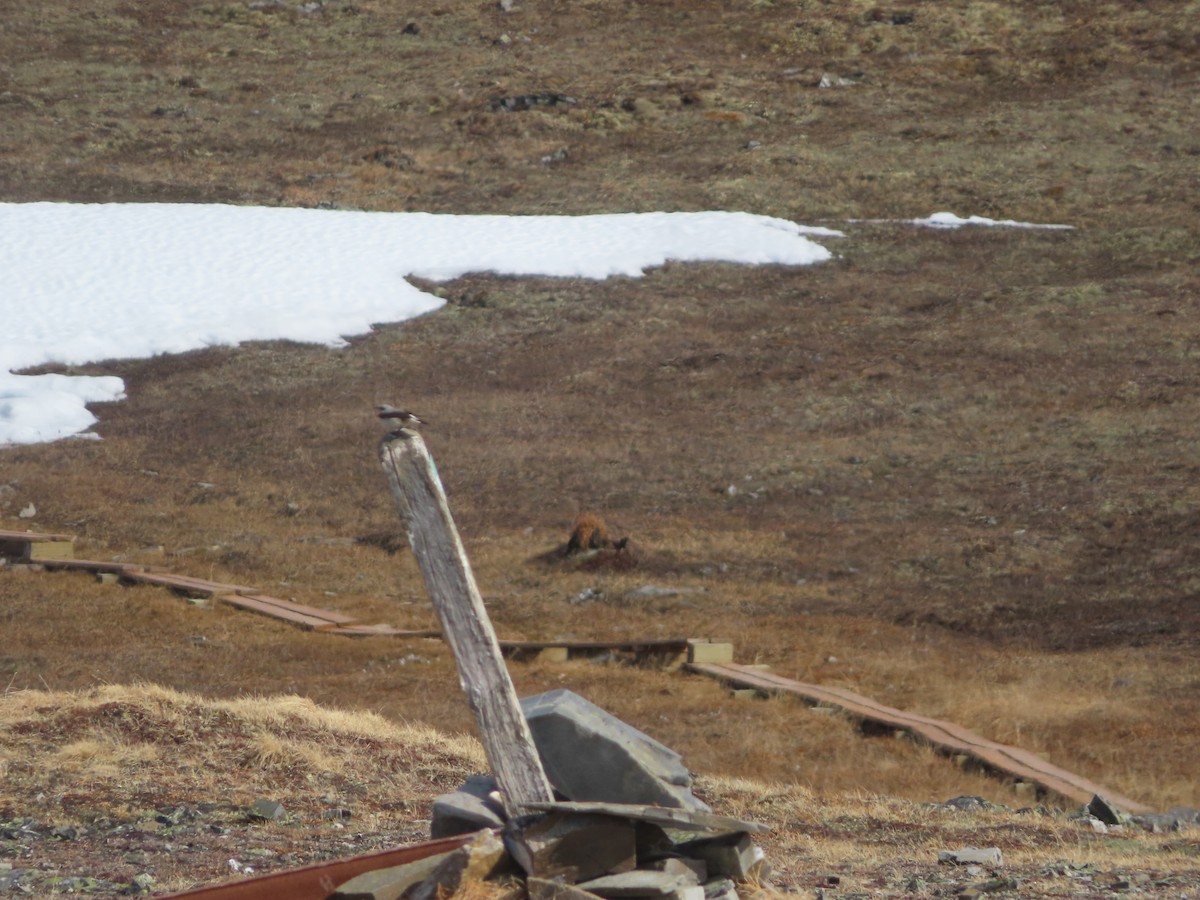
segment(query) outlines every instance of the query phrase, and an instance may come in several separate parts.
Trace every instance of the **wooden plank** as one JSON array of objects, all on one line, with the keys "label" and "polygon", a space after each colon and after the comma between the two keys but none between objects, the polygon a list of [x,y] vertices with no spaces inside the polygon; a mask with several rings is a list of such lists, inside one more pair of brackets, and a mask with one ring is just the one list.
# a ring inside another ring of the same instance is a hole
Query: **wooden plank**
[{"label": "wooden plank", "polygon": [[179,590],[196,592],[212,596],[219,594],[239,594],[252,595],[260,593],[258,588],[214,581],[164,572],[129,571],[122,574],[123,578],[140,583],[153,584]]},{"label": "wooden plank", "polygon": [[31,561],[63,560],[74,558],[74,542],[70,540],[55,540],[51,541],[43,541],[31,542],[28,546],[26,556]]},{"label": "wooden plank", "polygon": [[[358,620],[354,617],[340,612],[303,604],[296,601],[272,597],[260,594],[253,594],[253,599],[266,605],[324,620],[327,624],[336,625],[343,625],[358,624]],[[247,596],[246,594],[227,596]],[[227,599],[223,595],[220,599]]]},{"label": "wooden plank", "polygon": [[419,433],[402,428],[383,437],[379,448],[384,472],[439,621],[444,639],[454,655],[462,688],[476,719],[485,752],[502,794],[504,807],[510,818],[518,815],[524,804],[553,801],[553,792],[543,769],[460,538],[451,515],[436,467]]},{"label": "wooden plank", "polygon": [[673,652],[687,650],[688,639],[680,638],[661,639],[606,641],[560,640],[544,641],[499,640],[498,645],[505,650],[537,650],[559,648],[570,650],[594,650],[601,651],[608,650],[634,652],[660,650],[664,652]]},{"label": "wooden plank", "polygon": [[734,648],[732,642],[724,641],[714,641],[698,639],[688,641],[688,663],[729,663],[733,661]]},{"label": "wooden plank", "polygon": [[351,624],[333,625],[323,626],[317,629],[329,634],[354,637],[385,636],[392,636],[422,638],[440,638],[440,632],[427,630],[407,630],[384,624],[369,625],[356,623]]},{"label": "wooden plank", "polygon": [[133,572],[162,572],[166,570],[162,567],[133,563],[76,559],[67,559],[65,560],[47,560],[43,561],[45,568],[49,570],[79,570],[99,573],[104,572],[118,573]]},{"label": "wooden plank", "polygon": [[1108,788],[1053,765],[1025,750],[991,741],[955,724],[888,707],[845,689],[804,683],[734,664],[694,663],[687,668],[735,684],[774,693],[781,692],[794,694],[812,702],[835,706],[858,718],[910,733],[928,742],[943,752],[964,753],[984,766],[1039,786],[1072,802],[1087,804],[1097,793],[1128,813],[1141,814],[1153,811],[1149,806],[1114,792]]},{"label": "wooden plank", "polygon": [[331,621],[327,618],[307,613],[300,608],[291,608],[278,602],[265,602],[264,598],[235,594],[218,594],[214,599],[241,609],[261,614],[302,626],[309,629],[319,629],[338,624]]},{"label": "wooden plank", "polygon": [[29,542],[54,541],[73,541],[75,536],[66,534],[43,533],[23,531],[0,530],[0,541]]}]

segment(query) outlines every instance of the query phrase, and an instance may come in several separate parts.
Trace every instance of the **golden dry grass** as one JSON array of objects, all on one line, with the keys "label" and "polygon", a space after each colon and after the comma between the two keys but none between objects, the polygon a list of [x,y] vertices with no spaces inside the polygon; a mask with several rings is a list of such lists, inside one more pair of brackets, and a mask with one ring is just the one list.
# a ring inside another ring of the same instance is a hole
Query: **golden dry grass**
[{"label": "golden dry grass", "polygon": [[7,783],[0,797],[0,808],[57,822],[74,822],[82,805],[94,813],[126,812],[140,804],[198,803],[220,796],[246,806],[259,796],[286,791],[290,806],[302,810],[323,795],[335,796],[371,785],[411,804],[423,801],[486,766],[478,745],[470,739],[443,735],[426,727],[398,725],[373,713],[325,709],[299,696],[248,696],[227,700],[212,700],[154,685],[109,685],[81,692],[8,691],[0,702],[0,743],[4,748]]},{"label": "golden dry grass", "polygon": [[[158,855],[159,891],[223,879],[230,853],[266,867],[283,849],[326,857],[332,848],[353,846],[323,812],[333,805],[352,807],[354,829],[387,834],[421,832],[432,796],[486,766],[476,741],[395,723],[372,713],[322,707],[298,696],[262,696],[216,701],[154,685],[104,686],[80,692],[12,691],[0,697],[0,760],[5,776],[0,794],[0,818],[35,817],[45,825],[70,825],[83,831],[79,837],[45,845],[38,852],[66,871],[91,849],[92,835],[116,844],[129,829],[112,831],[115,823],[130,822],[137,829],[153,829],[154,810],[199,809],[202,822],[218,817],[220,828],[182,831],[170,840],[189,846],[191,862]],[[772,829],[759,839],[777,873],[760,891],[796,890],[838,876],[843,891],[897,889],[912,878],[952,886],[964,878],[937,865],[937,851],[965,846],[999,847],[1005,855],[1004,871],[1031,880],[1021,888],[1027,896],[1050,896],[1071,880],[1060,869],[1092,867],[1109,880],[1137,871],[1167,887],[1200,877],[1196,839],[1176,834],[1151,835],[1136,831],[1101,836],[1063,817],[995,810],[959,811],[936,808],[866,792],[819,793],[797,785],[726,776],[700,776],[695,789],[720,812],[765,823]],[[288,816],[276,824],[249,823],[238,812],[260,797],[283,798]],[[508,887],[473,887],[467,896],[508,896]]]}]

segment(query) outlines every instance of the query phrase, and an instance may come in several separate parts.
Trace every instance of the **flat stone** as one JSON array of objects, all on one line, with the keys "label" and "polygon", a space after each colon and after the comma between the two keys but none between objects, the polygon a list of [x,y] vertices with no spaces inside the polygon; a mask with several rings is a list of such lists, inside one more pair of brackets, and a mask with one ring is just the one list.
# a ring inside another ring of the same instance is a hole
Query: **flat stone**
[{"label": "flat stone", "polygon": [[625,723],[571,691],[561,689],[524,699],[522,706],[545,771],[553,787],[569,800],[651,804],[666,807],[708,811],[708,807],[690,792],[691,778],[679,754]]},{"label": "flat stone", "polygon": [[751,879],[764,880],[770,876],[771,869],[762,850],[752,842],[748,834],[742,832],[711,838],[702,838],[677,845],[678,853],[705,861],[709,875],[724,876],[743,883]]},{"label": "flat stone", "polygon": [[504,826],[505,818],[503,807],[494,795],[498,785],[491,776],[475,775],[455,791],[440,796],[434,800],[431,815],[431,836],[435,839]]},{"label": "flat stone", "polygon": [[[694,879],[689,880],[677,875],[643,870],[636,870],[628,872],[606,876],[582,883],[578,887],[602,897],[615,898],[663,897],[672,895],[678,890],[689,887],[700,887]],[[699,896],[704,896],[702,887]]]},{"label": "flat stone", "polygon": [[597,895],[564,882],[534,877],[528,877],[525,882],[529,900],[596,900]]},{"label": "flat stone", "polygon": [[255,819],[271,821],[280,819],[284,816],[286,811],[282,804],[272,800],[266,799],[260,799],[255,801],[249,809],[248,814],[251,818]]},{"label": "flat stone", "polygon": [[996,866],[1003,865],[1003,855],[1001,849],[996,847],[988,848],[978,848],[969,847],[951,851],[938,851],[938,862],[950,864]]},{"label": "flat stone", "polygon": [[602,875],[632,870],[637,864],[635,826],[632,822],[606,816],[565,812],[554,813],[510,822],[505,833],[505,842],[512,856],[527,875],[545,879],[560,878],[575,884]]},{"label": "flat stone", "polygon": [[771,829],[765,824],[746,821],[705,811],[696,811],[639,804],[563,801],[525,804],[524,808],[539,811],[588,813],[622,818],[687,831],[763,833]]},{"label": "flat stone", "polygon": [[703,885],[705,900],[738,900],[738,896],[735,883],[731,879],[725,878],[707,880]]},{"label": "flat stone", "polygon": [[454,850],[402,865],[366,872],[341,885],[331,896],[331,900],[398,900],[404,892],[427,879]]},{"label": "flat stone", "polygon": [[649,871],[657,871],[686,878],[694,878],[698,883],[706,881],[708,877],[708,869],[707,864],[703,859],[675,856],[668,856],[643,863],[640,867]]},{"label": "flat stone", "polygon": [[454,895],[462,885],[470,882],[486,880],[501,869],[509,860],[504,840],[493,831],[482,831],[461,847],[447,854],[427,878],[405,893],[405,900],[436,900]]}]

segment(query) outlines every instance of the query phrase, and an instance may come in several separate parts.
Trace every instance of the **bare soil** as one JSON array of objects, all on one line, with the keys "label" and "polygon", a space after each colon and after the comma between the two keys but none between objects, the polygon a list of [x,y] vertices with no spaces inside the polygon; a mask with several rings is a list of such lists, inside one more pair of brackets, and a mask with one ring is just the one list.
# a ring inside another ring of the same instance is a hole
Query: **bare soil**
[{"label": "bare soil", "polygon": [[[736,208],[844,229],[832,263],[801,269],[669,264],[637,280],[511,279],[479,275],[438,287],[448,304],[422,320],[381,327],[339,351],[274,342],[66,370],[122,375],[129,399],[96,408],[102,440],[0,450],[0,522],[78,534],[80,556],[138,558],[415,628],[434,623],[376,463],[375,402],[396,402],[419,412],[499,633],[517,639],[728,636],[742,662],[766,662],[783,675],[835,684],[1023,746],[1152,806],[1199,805],[1200,465],[1197,86],[1200,4],[1149,0],[1136,4],[773,2],[539,3],[446,2],[407,10],[392,4],[100,3],[81,10],[66,3],[6,4],[0,19],[0,200],[215,202],[515,215]],[[288,693],[459,733],[471,729],[445,650],[433,642],[337,641],[224,609],[200,609],[154,589],[111,589],[72,575],[2,574],[0,674],[10,692],[148,682],[217,697]],[[890,737],[864,739],[850,724],[783,701],[737,702],[706,681],[618,665],[534,664],[513,669],[522,693],[568,685],[681,751],[696,771],[797,785],[822,798],[858,791],[926,803],[967,792],[1019,807],[1011,788]],[[631,541],[621,566],[594,569],[546,558],[585,511]],[[1075,228],[926,230],[901,222],[942,210]],[[645,584],[683,589],[651,600],[633,591]]]}]

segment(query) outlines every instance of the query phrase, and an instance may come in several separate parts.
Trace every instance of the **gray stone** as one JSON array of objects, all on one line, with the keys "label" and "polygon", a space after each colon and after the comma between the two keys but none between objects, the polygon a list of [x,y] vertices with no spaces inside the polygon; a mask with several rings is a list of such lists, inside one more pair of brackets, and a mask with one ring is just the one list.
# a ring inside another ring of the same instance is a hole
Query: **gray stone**
[{"label": "gray stone", "polygon": [[738,896],[735,883],[731,879],[725,878],[711,879],[703,884],[703,888],[705,900],[738,900]]},{"label": "gray stone", "polygon": [[1182,825],[1200,825],[1200,808],[1178,806],[1170,808],[1167,812],[1167,814],[1175,817]]},{"label": "gray stone", "polygon": [[1122,823],[1122,816],[1120,810],[1097,793],[1088,804],[1087,811],[1106,825],[1114,825]]},{"label": "gray stone", "polygon": [[505,832],[505,842],[512,856],[527,875],[545,879],[559,878],[575,883],[606,874],[633,870],[637,861],[634,823],[606,816],[563,812],[510,822]]},{"label": "gray stone", "polygon": [[341,885],[331,896],[331,900],[398,900],[405,891],[429,877],[452,851],[398,866],[366,872]]},{"label": "gray stone", "polygon": [[989,801],[980,796],[970,795],[962,795],[938,804],[933,805],[950,810],[971,811],[990,810],[994,811],[1007,809],[1007,807]]},{"label": "gray stone", "polygon": [[988,848],[978,848],[969,847],[951,851],[938,851],[938,862],[947,864],[997,866],[1003,865],[1003,855],[1001,849],[996,847]]},{"label": "gray stone", "polygon": [[560,881],[532,877],[528,877],[525,882],[529,900],[596,900],[597,895]]},{"label": "gray stone", "polygon": [[612,816],[684,831],[732,832],[763,833],[769,830],[769,826],[703,811],[697,811],[659,807],[641,804],[568,801],[524,804],[524,808],[537,811],[585,813]]},{"label": "gray stone", "polygon": [[1107,834],[1109,831],[1109,826],[1099,819],[1091,815],[1087,815],[1078,820],[1080,824],[1089,827],[1094,833],[1101,834]]},{"label": "gray stone", "polygon": [[703,859],[675,856],[669,856],[646,861],[640,867],[649,871],[657,871],[686,878],[694,878],[698,883],[706,881],[708,877],[708,869],[707,864]]},{"label": "gray stone", "polygon": [[461,847],[447,854],[428,877],[405,893],[405,900],[436,900],[454,895],[462,884],[485,880],[501,870],[509,860],[504,840],[493,831],[482,831]]},{"label": "gray stone", "polygon": [[555,789],[570,800],[581,801],[592,800],[646,804],[695,810],[709,809],[690,792],[691,777],[678,754],[565,688],[524,699],[522,705],[547,776]]},{"label": "gray stone", "polygon": [[[663,897],[672,895],[682,889],[698,885],[694,878],[687,878],[662,872],[637,870],[628,872],[606,876],[582,883],[579,887],[602,897],[617,898]],[[703,896],[702,888],[699,895]]]},{"label": "gray stone", "polygon": [[272,800],[266,799],[260,799],[255,801],[249,809],[248,814],[250,818],[254,819],[271,821],[283,818],[286,812],[282,804]]},{"label": "gray stone", "polygon": [[982,894],[1015,891],[1020,888],[1020,882],[1018,879],[1009,877],[996,877],[971,885],[971,889]]},{"label": "gray stone", "polygon": [[1164,813],[1150,813],[1131,817],[1132,821],[1144,829],[1153,833],[1162,833],[1184,831],[1200,825],[1200,810],[1190,807],[1174,807]]},{"label": "gray stone", "polygon": [[495,780],[489,776],[473,775],[456,791],[439,796],[433,803],[431,818],[431,836],[435,839],[469,833],[483,829],[499,827],[505,823],[505,814],[501,804],[493,794],[498,789]]},{"label": "gray stone", "polygon": [[764,880],[770,876],[771,869],[761,848],[754,844],[746,832],[736,832],[716,837],[698,839],[677,845],[679,853],[705,861],[709,875],[727,877],[741,883],[751,879]]}]

